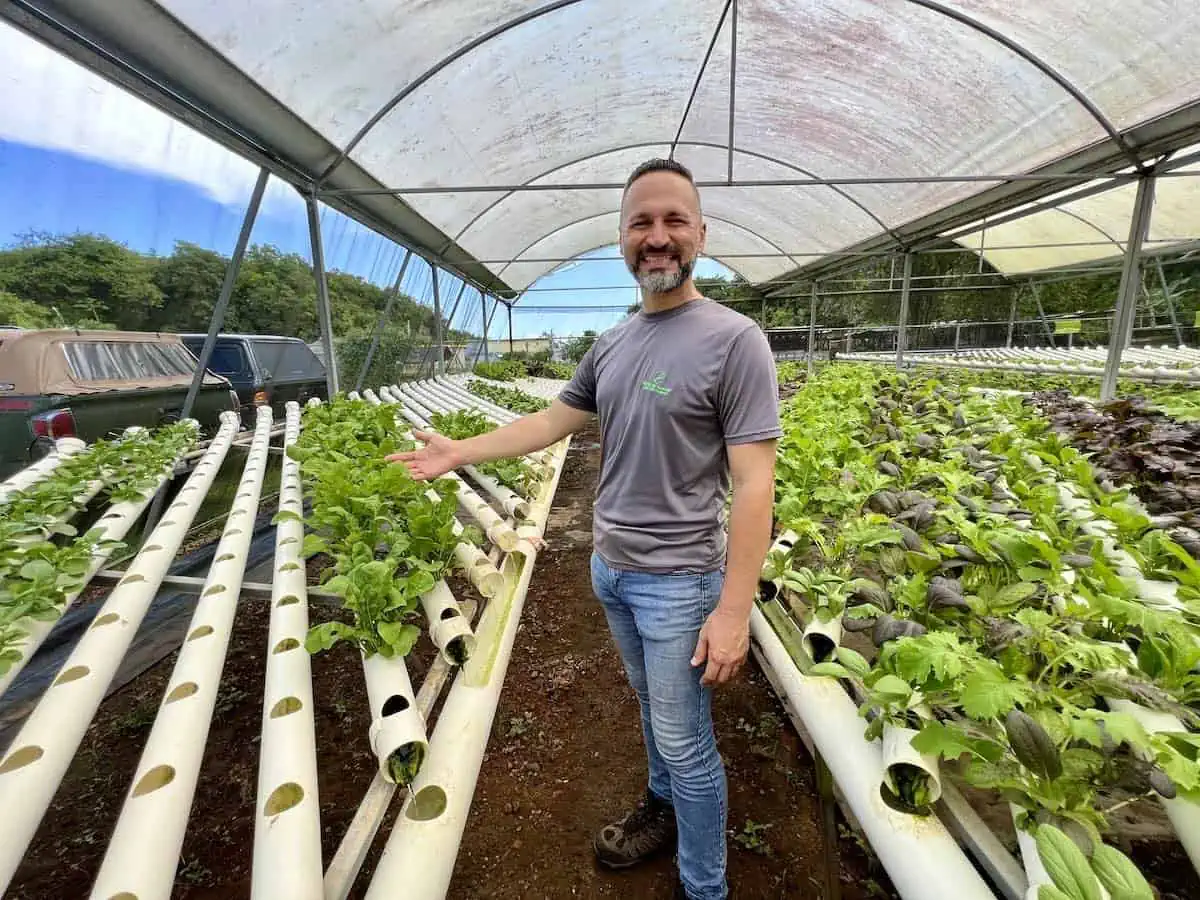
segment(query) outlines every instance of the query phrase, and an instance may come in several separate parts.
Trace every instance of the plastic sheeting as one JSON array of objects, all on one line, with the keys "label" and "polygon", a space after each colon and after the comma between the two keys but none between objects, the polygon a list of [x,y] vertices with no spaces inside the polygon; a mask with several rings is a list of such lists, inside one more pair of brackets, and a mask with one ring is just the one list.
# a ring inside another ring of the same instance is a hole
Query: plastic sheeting
[{"label": "plastic sheeting", "polygon": [[[354,3],[266,0],[249,5],[220,0],[160,0],[161,7],[339,148],[360,137],[349,156],[387,186],[417,186],[620,181],[638,160],[664,151],[684,123],[679,154],[703,179],[724,178],[729,137],[732,16],[725,18],[685,123],[682,114],[725,6],[724,0],[557,0],[362,0]],[[904,0],[737,0],[734,179],[798,177],[797,166],[813,175],[867,178],[1024,172],[1108,138],[1102,125],[1061,85],[1004,44],[938,11]],[[1038,56],[1085,94],[1119,130],[1143,123],[1200,97],[1200,70],[1193,61],[1200,38],[1200,4],[1154,0],[958,0],[944,5],[980,20]],[[734,246],[809,253],[838,249],[934,211],[980,190],[972,183],[889,183],[777,190],[708,189],[703,200],[715,217],[712,255]],[[414,210],[481,260],[581,253],[614,239],[615,191],[587,193],[447,193],[404,196]],[[779,256],[727,262],[755,282],[791,270],[797,261]],[[488,265],[514,288],[524,287],[555,262]],[[402,97],[369,131],[363,127]]]}]

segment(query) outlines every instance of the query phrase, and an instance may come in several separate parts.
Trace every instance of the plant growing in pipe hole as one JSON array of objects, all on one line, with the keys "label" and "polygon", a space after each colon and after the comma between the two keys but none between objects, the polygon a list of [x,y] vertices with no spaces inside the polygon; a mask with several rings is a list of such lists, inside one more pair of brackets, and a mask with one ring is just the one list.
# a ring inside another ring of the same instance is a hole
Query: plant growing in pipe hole
[{"label": "plant growing in pipe hole", "polygon": [[[328,622],[311,628],[305,644],[310,653],[328,649],[341,640],[353,641],[367,657],[377,653],[387,658],[407,655],[418,637],[419,599],[431,590],[450,567],[459,540],[478,541],[476,530],[467,528],[462,536],[455,534],[456,488],[450,479],[416,482],[403,466],[386,463],[385,456],[413,445],[400,439],[392,408],[338,397],[329,403],[306,408],[300,437],[289,449],[289,455],[300,462],[303,481],[313,508],[306,522],[313,531],[305,537],[302,554],[306,558],[323,553],[333,557],[333,564],[320,575],[327,590],[341,597],[354,622]],[[280,512],[277,521],[294,513]]]},{"label": "plant growing in pipe hole", "polygon": [[112,441],[99,441],[62,462],[48,477],[10,495],[0,506],[0,676],[22,659],[21,646],[29,635],[28,624],[32,621],[50,622],[58,618],[68,597],[82,589],[95,555],[108,556],[125,544],[104,537],[105,529],[98,524],[81,535],[71,520],[80,514],[99,482],[99,496],[113,503],[145,500],[167,468],[197,437],[195,424],[182,421],[154,431],[133,430]]},{"label": "plant growing in pipe hole", "polygon": [[[509,458],[483,463],[477,466],[479,471],[494,478],[501,484],[527,497],[534,495],[540,483],[535,470],[521,459]],[[438,433],[455,440],[470,438],[492,431],[497,427],[480,412],[463,409],[448,413],[433,412],[429,422]]]}]

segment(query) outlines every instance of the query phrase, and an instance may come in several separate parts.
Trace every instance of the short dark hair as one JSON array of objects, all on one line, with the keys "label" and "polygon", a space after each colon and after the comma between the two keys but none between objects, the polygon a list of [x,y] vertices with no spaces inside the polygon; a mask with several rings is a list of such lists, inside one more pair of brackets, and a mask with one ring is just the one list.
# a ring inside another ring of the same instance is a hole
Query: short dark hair
[{"label": "short dark hair", "polygon": [[692,173],[686,166],[676,160],[667,158],[652,158],[637,166],[627,180],[623,193],[623,199],[634,182],[645,175],[655,172],[671,172],[684,178],[692,185],[697,197],[697,205],[700,205],[699,191]]}]

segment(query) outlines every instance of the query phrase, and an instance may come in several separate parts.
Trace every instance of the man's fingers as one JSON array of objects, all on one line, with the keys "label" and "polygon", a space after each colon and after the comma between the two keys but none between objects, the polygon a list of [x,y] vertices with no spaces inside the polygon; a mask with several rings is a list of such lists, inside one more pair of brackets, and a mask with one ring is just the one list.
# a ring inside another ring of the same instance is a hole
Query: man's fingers
[{"label": "man's fingers", "polygon": [[412,433],[416,439],[425,443],[429,443],[431,437],[431,433],[414,429]]},{"label": "man's fingers", "polygon": [[700,665],[707,657],[707,637],[704,629],[702,628],[699,636],[697,645],[691,661],[693,667]]},{"label": "man's fingers", "polygon": [[704,674],[702,678],[702,684],[711,685],[715,683],[723,667],[710,657]]}]

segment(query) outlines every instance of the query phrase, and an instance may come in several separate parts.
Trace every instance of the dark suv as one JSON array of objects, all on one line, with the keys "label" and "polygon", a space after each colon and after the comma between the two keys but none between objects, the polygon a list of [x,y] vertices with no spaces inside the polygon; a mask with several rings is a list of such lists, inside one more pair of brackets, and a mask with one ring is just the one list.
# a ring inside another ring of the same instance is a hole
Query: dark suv
[{"label": "dark suv", "polygon": [[[287,402],[295,399],[302,405],[312,396],[327,400],[326,368],[304,341],[297,338],[265,335],[219,334],[207,369],[228,380],[239,397],[244,424],[254,422],[254,407],[269,404],[276,418],[282,420]],[[205,334],[184,334],[180,337],[194,355],[199,357],[205,338]]]}]

